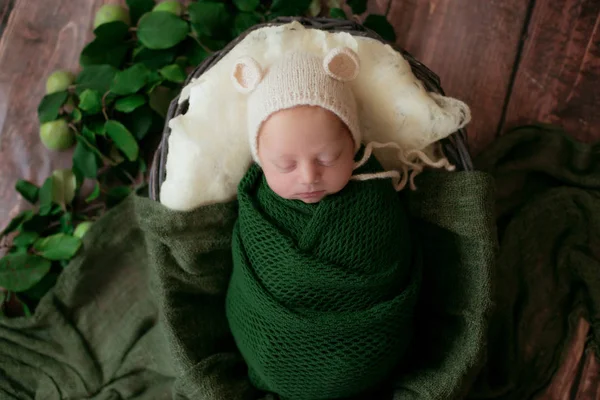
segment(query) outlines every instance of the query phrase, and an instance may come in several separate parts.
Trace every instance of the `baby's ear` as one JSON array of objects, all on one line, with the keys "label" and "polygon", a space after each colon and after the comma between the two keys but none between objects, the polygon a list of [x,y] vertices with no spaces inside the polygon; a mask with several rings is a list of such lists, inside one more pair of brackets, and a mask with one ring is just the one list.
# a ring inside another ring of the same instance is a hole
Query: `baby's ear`
[{"label": "baby's ear", "polygon": [[325,57],[323,62],[323,66],[328,75],[340,81],[350,81],[355,79],[359,72],[360,67],[358,55],[351,49],[347,47],[333,48]]},{"label": "baby's ear", "polygon": [[254,90],[263,78],[263,70],[256,60],[250,57],[242,57],[235,62],[231,77],[235,88],[242,93],[248,93]]}]

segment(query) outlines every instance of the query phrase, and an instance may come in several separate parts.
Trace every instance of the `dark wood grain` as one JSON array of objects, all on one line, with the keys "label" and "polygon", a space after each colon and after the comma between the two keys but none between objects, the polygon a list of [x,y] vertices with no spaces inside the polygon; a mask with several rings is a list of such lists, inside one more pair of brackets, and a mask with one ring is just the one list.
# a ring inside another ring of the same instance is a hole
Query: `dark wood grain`
[{"label": "dark wood grain", "polygon": [[583,318],[580,318],[572,336],[569,341],[561,364],[546,387],[535,396],[533,400],[562,400],[566,399],[587,400],[600,400],[600,364],[593,350],[589,344],[588,338],[591,333],[591,328],[589,322]]},{"label": "dark wood grain", "polygon": [[505,123],[507,127],[518,124],[539,121],[562,125],[573,137],[586,142],[600,140],[600,0],[552,0],[554,1],[536,1],[533,11],[506,114]]},{"label": "dark wood grain", "polygon": [[9,17],[14,6],[14,4],[15,0],[2,0],[4,1],[0,3],[0,38],[1,38],[6,26],[8,22]]},{"label": "dark wood grain", "polygon": [[388,18],[393,24],[397,34],[397,43],[408,51],[440,76],[442,85],[447,95],[461,99],[470,105],[474,119],[467,128],[471,152],[475,155],[495,138],[505,102],[520,38],[529,1],[523,0],[487,1],[459,0],[434,0],[430,1],[412,0],[377,0],[379,10],[386,10],[390,4]]}]

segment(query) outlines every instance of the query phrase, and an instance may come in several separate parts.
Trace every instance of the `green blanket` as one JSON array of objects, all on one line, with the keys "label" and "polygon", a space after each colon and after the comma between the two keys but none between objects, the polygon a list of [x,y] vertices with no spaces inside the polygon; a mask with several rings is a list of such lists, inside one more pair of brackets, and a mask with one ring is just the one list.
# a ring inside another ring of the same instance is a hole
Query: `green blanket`
[{"label": "green blanket", "polygon": [[[487,399],[527,399],[545,385],[558,364],[569,333],[569,315],[583,310],[595,329],[590,345],[599,340],[600,212],[600,147],[574,143],[559,132],[540,127],[526,127],[499,139],[477,164],[496,178],[498,226],[500,241],[498,267],[494,271],[494,311],[487,330],[490,301],[490,268],[495,251],[491,180],[486,173],[423,174],[417,182],[420,190],[410,195],[410,212],[420,238],[427,234],[418,325],[418,343],[411,348],[411,369],[399,370],[373,399],[440,399],[466,396]],[[231,233],[236,219],[237,203],[213,205],[189,212],[173,212],[147,199],[131,197],[96,223],[85,237],[83,250],[65,270],[53,291],[44,297],[34,316],[28,319],[0,319],[0,399],[275,399],[250,385],[247,368],[231,336],[225,314],[225,295],[231,273]],[[481,338],[487,338],[489,345],[484,350]],[[486,351],[488,363],[481,357]]]},{"label": "green blanket", "polygon": [[[314,204],[283,199],[271,190],[261,169],[254,164],[241,181],[238,192],[239,216],[233,232],[233,271],[226,302],[228,321],[237,346],[249,367],[249,376],[256,387],[277,393],[285,399],[330,399],[345,398],[365,392],[380,384],[402,360],[413,336],[413,313],[418,294],[421,268],[414,238],[411,234],[405,198],[395,191],[389,179],[376,179],[363,182],[350,181],[343,190]],[[384,170],[373,157],[355,173],[372,173]]]}]

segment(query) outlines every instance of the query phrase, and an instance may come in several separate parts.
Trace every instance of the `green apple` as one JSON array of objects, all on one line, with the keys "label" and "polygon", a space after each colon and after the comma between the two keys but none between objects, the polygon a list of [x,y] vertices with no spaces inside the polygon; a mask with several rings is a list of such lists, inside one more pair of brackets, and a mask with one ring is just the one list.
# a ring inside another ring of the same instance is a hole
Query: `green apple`
[{"label": "green apple", "polygon": [[85,221],[78,224],[74,231],[73,236],[77,237],[81,239],[87,232],[93,224],[93,222],[89,221]]},{"label": "green apple", "polygon": [[59,169],[53,171],[52,176],[53,201],[58,204],[65,205],[71,203],[74,198],[77,184],[76,177],[71,169]]},{"label": "green apple", "polygon": [[153,11],[163,11],[170,12],[180,17],[183,12],[183,8],[180,2],[176,0],[166,0],[156,5],[153,9]]},{"label": "green apple", "polygon": [[66,90],[74,81],[75,77],[70,71],[62,70],[57,70],[52,73],[47,79],[46,84],[46,94],[49,94]]},{"label": "green apple", "polygon": [[101,7],[97,12],[95,16],[94,23],[94,29],[103,24],[112,22],[117,21],[121,21],[130,26],[131,22],[129,12],[126,8],[117,4],[106,4]]},{"label": "green apple", "polygon": [[40,129],[40,138],[43,145],[50,150],[59,151],[68,149],[75,143],[75,137],[66,120],[62,118],[59,119],[41,124]]}]

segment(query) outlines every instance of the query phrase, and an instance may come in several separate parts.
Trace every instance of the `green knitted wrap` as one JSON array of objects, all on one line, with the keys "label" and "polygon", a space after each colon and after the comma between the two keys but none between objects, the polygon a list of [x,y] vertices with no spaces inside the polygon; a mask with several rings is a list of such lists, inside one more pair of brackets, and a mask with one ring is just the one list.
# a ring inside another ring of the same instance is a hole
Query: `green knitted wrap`
[{"label": "green knitted wrap", "polygon": [[[401,361],[412,337],[414,308],[420,284],[420,265],[411,239],[408,216],[402,197],[395,192],[388,178],[360,182],[351,181],[343,190],[314,204],[280,198],[268,186],[261,169],[254,164],[241,181],[238,192],[239,217],[234,228],[232,248],[234,265],[226,302],[227,317],[236,343],[248,366],[252,383],[257,387],[291,399],[331,399],[352,396],[373,388],[383,381]],[[357,173],[381,171],[379,163],[372,157]]]}]

